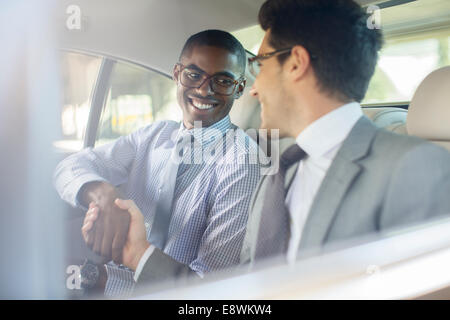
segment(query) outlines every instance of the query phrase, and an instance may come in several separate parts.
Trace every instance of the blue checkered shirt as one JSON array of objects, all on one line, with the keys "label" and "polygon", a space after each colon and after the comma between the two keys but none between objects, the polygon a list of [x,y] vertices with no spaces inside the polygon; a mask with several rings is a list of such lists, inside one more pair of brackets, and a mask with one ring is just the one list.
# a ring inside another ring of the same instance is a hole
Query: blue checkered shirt
[{"label": "blue checkered shirt", "polygon": [[[237,265],[244,236],[251,196],[260,178],[260,166],[254,161],[258,148],[255,142],[240,129],[232,130],[234,137],[226,143],[222,150],[214,149],[218,131],[226,137],[233,127],[228,116],[208,128],[195,128],[187,131],[182,124],[172,121],[161,121],[145,127],[129,135],[121,137],[112,143],[93,148],[88,148],[66,158],[57,166],[54,176],[54,184],[61,197],[71,205],[81,207],[77,197],[79,190],[85,183],[93,181],[105,181],[117,186],[125,198],[133,199],[144,215],[148,238],[150,234],[163,171],[170,157],[175,137],[188,133],[194,136],[192,148],[190,155],[191,161],[182,161],[179,166],[175,187],[171,219],[166,246],[162,250],[177,261],[187,265],[200,276],[209,272]],[[110,262],[106,265],[108,276],[105,292],[105,296],[126,297],[131,294],[135,284],[132,271]],[[206,151],[209,161],[192,161],[192,155]]]}]

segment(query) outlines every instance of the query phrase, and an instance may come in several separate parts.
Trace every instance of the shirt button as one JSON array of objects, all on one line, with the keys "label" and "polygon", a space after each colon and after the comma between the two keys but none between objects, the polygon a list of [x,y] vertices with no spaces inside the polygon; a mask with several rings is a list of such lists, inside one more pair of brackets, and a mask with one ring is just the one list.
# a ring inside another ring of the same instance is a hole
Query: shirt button
[{"label": "shirt button", "polygon": [[158,193],[161,193],[162,189],[161,186],[158,190]]},{"label": "shirt button", "polygon": [[145,222],[145,226],[148,230],[149,226],[149,223]]}]

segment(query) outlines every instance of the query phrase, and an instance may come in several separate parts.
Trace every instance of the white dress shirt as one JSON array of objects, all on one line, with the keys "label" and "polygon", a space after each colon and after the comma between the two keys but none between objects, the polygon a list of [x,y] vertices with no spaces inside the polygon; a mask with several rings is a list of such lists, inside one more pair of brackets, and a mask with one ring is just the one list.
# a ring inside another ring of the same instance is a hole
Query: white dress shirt
[{"label": "white dress shirt", "polygon": [[363,115],[361,107],[358,103],[354,102],[342,106],[323,116],[311,124],[300,133],[296,139],[296,143],[306,152],[307,157],[300,161],[296,174],[287,194],[286,201],[286,205],[290,213],[291,222],[290,227],[291,235],[288,246],[287,259],[289,263],[293,263],[296,259],[303,229],[316,194],[324,178],[326,173],[342,144],[356,123]]}]

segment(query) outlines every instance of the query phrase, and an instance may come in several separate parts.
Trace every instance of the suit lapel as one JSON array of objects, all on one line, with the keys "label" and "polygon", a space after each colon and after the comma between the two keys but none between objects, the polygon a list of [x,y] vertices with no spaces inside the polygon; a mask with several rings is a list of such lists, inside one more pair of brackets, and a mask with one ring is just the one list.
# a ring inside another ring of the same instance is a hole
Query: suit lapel
[{"label": "suit lapel", "polygon": [[315,198],[303,230],[300,248],[305,248],[320,245],[325,237],[335,215],[343,199],[351,186],[352,182],[361,170],[360,166],[351,162],[348,162],[342,159],[335,159],[319,189]]},{"label": "suit lapel", "polygon": [[363,168],[356,161],[366,156],[369,150],[377,129],[368,118],[362,117],[355,125],[349,135],[344,141],[341,147],[327,172],[314,200],[304,227],[300,245],[300,249],[318,246],[322,244],[333,222],[333,220],[339,210],[340,206],[346,195],[351,189],[352,183],[356,178]]}]

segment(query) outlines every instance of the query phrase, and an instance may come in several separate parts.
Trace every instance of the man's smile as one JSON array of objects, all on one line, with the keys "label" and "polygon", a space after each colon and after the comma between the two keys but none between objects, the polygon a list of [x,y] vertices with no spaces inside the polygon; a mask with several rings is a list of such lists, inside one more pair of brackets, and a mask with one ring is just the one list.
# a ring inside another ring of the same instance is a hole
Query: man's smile
[{"label": "man's smile", "polygon": [[203,99],[195,97],[187,97],[187,99],[190,105],[196,109],[201,110],[211,110],[220,105],[215,100],[207,99]]}]

